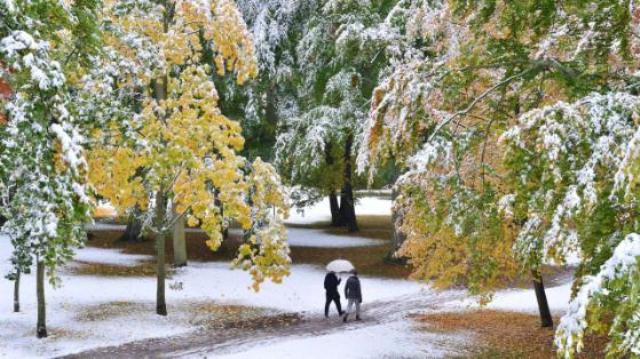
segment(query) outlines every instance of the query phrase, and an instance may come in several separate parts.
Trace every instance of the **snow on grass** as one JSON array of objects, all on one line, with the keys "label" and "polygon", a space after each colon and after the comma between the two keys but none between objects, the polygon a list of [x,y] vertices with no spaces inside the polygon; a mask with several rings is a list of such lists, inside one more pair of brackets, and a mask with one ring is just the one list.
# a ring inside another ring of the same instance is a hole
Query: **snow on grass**
[{"label": "snow on grass", "polygon": [[[46,286],[48,326],[51,334],[49,338],[39,340],[35,338],[36,309],[34,275],[23,275],[21,283],[21,313],[12,313],[12,299],[13,283],[3,278],[0,282],[0,358],[53,357],[98,347],[119,344],[146,338],[167,336],[185,333],[196,329],[189,321],[189,314],[182,309],[186,302],[236,304],[318,314],[323,311],[324,299],[323,283],[325,272],[320,266],[294,265],[290,276],[281,284],[265,283],[258,294],[249,289],[251,282],[248,274],[237,270],[230,270],[227,263],[194,263],[178,271],[168,282],[167,297],[169,316],[164,318],[153,313],[156,285],[154,277],[110,277],[75,275],[65,271],[61,272],[62,286],[56,289]],[[361,277],[364,300],[363,309],[366,316],[367,303],[380,300],[388,300],[405,295],[430,297],[433,292],[421,285],[412,281]],[[114,250],[83,249],[79,251],[81,257],[88,261],[92,259],[110,263],[125,264],[140,259]],[[91,312],[98,307],[122,305],[126,307],[122,314],[99,316],[94,320],[82,320],[82,313]],[[0,236],[0,273],[6,273],[10,267],[11,244],[6,236]],[[183,282],[183,290],[170,290],[170,285],[175,282]]]},{"label": "snow on grass", "polygon": [[[304,208],[302,212],[296,209],[292,209],[290,212],[290,216],[284,223],[302,225],[303,224],[326,223],[331,222],[331,216],[328,196],[321,201],[311,206]],[[357,199],[355,211],[357,216],[362,215],[383,215],[390,216],[391,214],[392,201],[389,199],[384,199],[377,197],[366,197]]]},{"label": "snow on grass", "polygon": [[[293,247],[339,248],[359,247],[383,245],[387,243],[386,241],[355,236],[337,235],[327,233],[319,229],[293,228],[287,227],[287,236],[289,245]],[[125,231],[125,225],[102,223],[96,223],[87,227],[88,230],[95,231]],[[231,234],[241,236],[243,232],[239,229],[233,228],[229,230]],[[200,228],[187,228],[185,231],[195,233],[204,233]]]},{"label": "snow on grass", "polygon": [[[270,343],[252,347],[245,351],[237,351],[248,348],[234,348],[234,353],[215,353],[215,358],[234,359],[273,358],[287,359],[302,358],[310,359],[343,358],[436,358],[451,357],[451,347],[463,343],[466,338],[462,336],[435,334],[415,328],[410,319],[361,328],[357,327],[324,335],[302,336],[291,339],[273,341]],[[202,353],[192,358],[203,358]]]},{"label": "snow on grass", "polygon": [[[496,292],[492,301],[484,308],[497,310],[518,312],[531,313],[533,314],[538,313],[537,299],[533,289],[509,289]],[[568,309],[568,305],[571,293],[571,282],[555,287],[546,288],[546,294],[550,309],[555,314],[563,314]],[[477,301],[472,298],[464,298],[466,299],[453,301],[446,304],[443,309],[455,311],[461,308],[466,309],[478,309],[480,306]]]},{"label": "snow on grass", "polygon": [[321,230],[317,230],[293,228],[287,228],[288,240],[289,245],[293,247],[310,247],[337,248],[358,247],[384,245],[387,241],[373,239],[355,236],[343,236],[330,234]]},{"label": "snow on grass", "polygon": [[77,250],[73,261],[80,262],[86,262],[104,264],[128,266],[133,266],[139,264],[140,261],[147,261],[155,259],[151,256],[145,255],[126,255],[120,252],[108,249],[104,249],[88,247]]}]

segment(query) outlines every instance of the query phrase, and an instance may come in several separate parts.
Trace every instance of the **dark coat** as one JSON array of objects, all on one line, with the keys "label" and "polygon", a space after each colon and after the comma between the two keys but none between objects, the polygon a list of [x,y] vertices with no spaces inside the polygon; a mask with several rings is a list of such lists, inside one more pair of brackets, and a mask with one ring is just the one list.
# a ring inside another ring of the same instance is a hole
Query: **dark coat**
[{"label": "dark coat", "polygon": [[338,285],[339,285],[341,281],[342,280],[338,278],[334,272],[329,272],[325,277],[324,283],[324,287],[327,293],[328,294],[335,295],[339,296],[338,289]]},{"label": "dark coat", "polygon": [[346,283],[344,292],[347,299],[355,299],[359,301],[357,302],[362,302],[362,295],[360,282],[358,276],[352,276],[348,278]]}]

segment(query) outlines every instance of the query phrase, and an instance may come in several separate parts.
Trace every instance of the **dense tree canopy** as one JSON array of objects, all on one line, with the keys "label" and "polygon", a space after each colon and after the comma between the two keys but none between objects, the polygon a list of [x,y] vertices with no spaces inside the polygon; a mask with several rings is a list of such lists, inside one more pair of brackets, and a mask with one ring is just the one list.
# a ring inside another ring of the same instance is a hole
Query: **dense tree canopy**
[{"label": "dense tree canopy", "polygon": [[372,174],[389,157],[404,165],[407,170],[398,183],[403,192],[396,204],[408,213],[403,223],[408,239],[400,252],[410,258],[420,278],[433,278],[447,284],[463,281],[482,293],[506,281],[518,262],[522,268],[535,270],[545,263],[564,263],[568,256],[580,256],[575,282],[576,294],[571,311],[558,328],[558,344],[567,357],[582,347],[582,335],[598,322],[609,329],[612,356],[636,351],[632,304],[619,306],[634,294],[635,252],[635,206],[631,190],[634,167],[628,159],[635,150],[632,139],[637,128],[638,12],[638,4],[630,1],[599,2],[581,1],[523,1],[517,2],[411,1],[398,3],[397,12],[404,15],[405,39],[415,47],[396,62],[375,90],[359,168]]}]

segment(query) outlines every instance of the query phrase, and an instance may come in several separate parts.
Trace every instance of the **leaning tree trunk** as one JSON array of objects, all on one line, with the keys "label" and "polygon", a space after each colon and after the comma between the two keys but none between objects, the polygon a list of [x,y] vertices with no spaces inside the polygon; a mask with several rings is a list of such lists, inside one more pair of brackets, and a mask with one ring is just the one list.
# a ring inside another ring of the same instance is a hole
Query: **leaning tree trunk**
[{"label": "leaning tree trunk", "polygon": [[165,247],[166,231],[162,228],[166,218],[166,199],[164,193],[158,191],[156,199],[155,227],[160,230],[156,235],[156,247],[157,251],[156,255],[157,265],[157,282],[156,305],[156,313],[160,315],[166,316],[167,312],[165,296],[165,279],[166,275],[165,270]]},{"label": "leaning tree trunk", "polygon": [[185,233],[185,220],[183,215],[175,222],[173,229],[172,242],[173,244],[174,266],[178,267],[182,267],[187,265],[187,253]]},{"label": "leaning tree trunk", "polygon": [[14,312],[20,312],[20,284],[21,272],[18,270],[16,273],[16,275],[14,283]]},{"label": "leaning tree trunk", "polygon": [[334,226],[339,226],[339,222],[340,211],[337,194],[336,194],[335,190],[331,190],[331,191],[329,195],[329,199],[331,215],[331,225]]},{"label": "leaning tree trunk", "polygon": [[356,219],[352,182],[352,173],[351,154],[353,142],[353,136],[349,134],[345,145],[344,162],[343,185],[341,193],[339,215],[340,213],[339,224],[347,227],[350,232],[358,231],[358,227]]},{"label": "leaning tree trunk", "polygon": [[539,311],[541,323],[541,327],[546,327],[553,328],[553,321],[547,299],[545,291],[542,277],[538,269],[532,269],[531,272],[533,279],[534,288],[536,295]]},{"label": "leaning tree trunk", "polygon": [[46,314],[45,291],[44,285],[45,277],[45,269],[44,262],[37,260],[37,276],[36,280],[37,298],[37,337],[42,338],[47,337],[46,320]]}]

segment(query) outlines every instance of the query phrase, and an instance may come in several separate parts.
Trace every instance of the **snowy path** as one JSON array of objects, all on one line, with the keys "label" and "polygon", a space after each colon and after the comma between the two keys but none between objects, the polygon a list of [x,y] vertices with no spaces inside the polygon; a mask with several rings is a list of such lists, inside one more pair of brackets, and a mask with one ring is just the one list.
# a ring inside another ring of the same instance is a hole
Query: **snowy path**
[{"label": "snowy path", "polygon": [[[170,357],[197,358],[211,357],[234,358],[246,358],[269,357],[277,354],[278,358],[298,357],[311,358],[327,358],[327,350],[331,351],[332,347],[344,357],[344,349],[348,350],[348,344],[359,348],[357,355],[348,357],[369,357],[384,353],[389,357],[416,358],[451,356],[455,347],[469,339],[461,335],[436,335],[411,328],[412,324],[408,315],[464,297],[463,291],[447,291],[405,295],[390,300],[364,303],[363,321],[342,323],[333,311],[331,319],[327,320],[320,314],[312,315],[303,315],[292,324],[285,322],[274,322],[267,328],[230,328],[222,330],[203,330],[187,335],[151,339],[78,353],[64,358],[111,358]],[[335,345],[327,345],[331,340]]]}]

